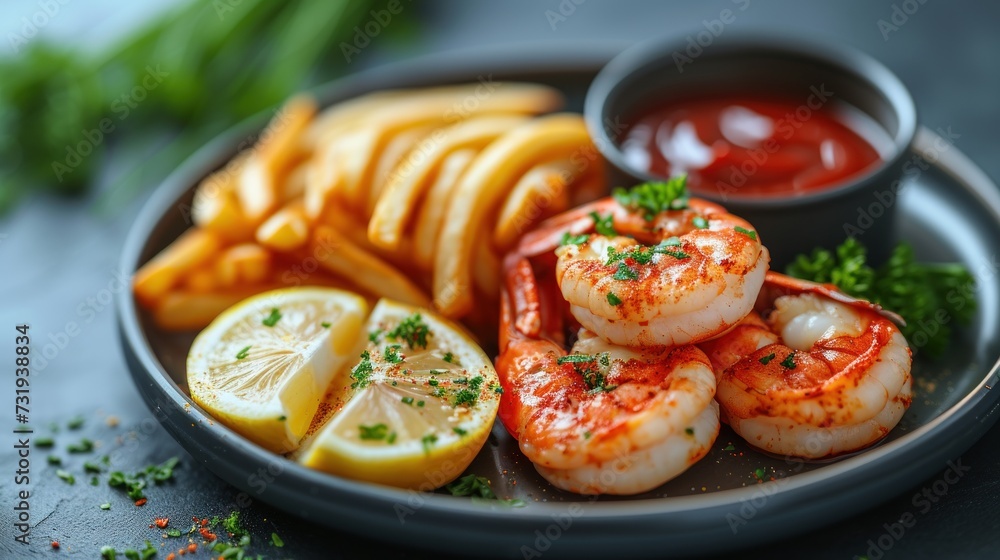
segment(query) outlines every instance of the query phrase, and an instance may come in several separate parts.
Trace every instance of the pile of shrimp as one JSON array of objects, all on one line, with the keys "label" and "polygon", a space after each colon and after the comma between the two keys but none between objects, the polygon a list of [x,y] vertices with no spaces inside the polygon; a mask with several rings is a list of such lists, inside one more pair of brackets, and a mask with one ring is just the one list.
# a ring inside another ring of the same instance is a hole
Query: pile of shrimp
[{"label": "pile of shrimp", "polygon": [[833,287],[798,280],[769,271],[769,253],[753,226],[715,203],[688,197],[682,178],[663,183],[648,183],[550,218],[525,235],[504,260],[498,369],[504,391],[498,416],[542,477],[560,489],[583,494],[634,494],[651,490],[678,476],[710,452],[723,420],[752,446],[769,453],[805,459],[827,458],[865,448],[883,438],[899,421],[912,400],[911,353],[895,322],[901,319],[872,304],[846,296]]}]

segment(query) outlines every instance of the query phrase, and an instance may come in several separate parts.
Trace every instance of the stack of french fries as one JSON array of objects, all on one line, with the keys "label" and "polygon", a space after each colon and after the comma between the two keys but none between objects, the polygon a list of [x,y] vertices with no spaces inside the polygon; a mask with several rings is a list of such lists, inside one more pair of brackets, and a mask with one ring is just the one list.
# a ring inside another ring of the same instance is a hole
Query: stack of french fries
[{"label": "stack of french fries", "polygon": [[276,115],[254,145],[198,185],[191,208],[193,227],[142,267],[134,277],[134,293],[160,327],[169,330],[201,329],[228,307],[253,294],[280,287],[298,285],[332,286],[436,309],[447,317],[494,323],[500,282],[500,259],[533,224],[580,201],[596,197],[604,189],[602,164],[578,114],[551,114],[563,104],[559,93],[545,86],[515,83],[481,83],[436,88],[377,92],[335,105],[317,114],[316,102],[304,96],[291,99]]}]

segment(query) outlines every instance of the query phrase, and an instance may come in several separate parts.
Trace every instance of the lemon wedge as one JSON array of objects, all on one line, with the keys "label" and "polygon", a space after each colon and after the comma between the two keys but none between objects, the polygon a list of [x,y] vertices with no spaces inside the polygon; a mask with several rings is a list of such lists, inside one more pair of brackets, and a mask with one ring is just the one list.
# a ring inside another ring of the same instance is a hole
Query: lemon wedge
[{"label": "lemon wedge", "polygon": [[333,376],[350,362],[369,307],[363,298],[346,291],[324,288],[293,288],[265,292],[242,301],[221,314],[197,336],[188,355],[187,376],[191,398],[218,420],[252,441],[274,452],[285,453],[296,449],[308,430]]},{"label": "lemon wedge", "polygon": [[400,487],[427,490],[444,485],[461,474],[483,446],[490,432],[498,409],[500,394],[498,378],[491,362],[475,342],[456,325],[428,311],[383,299],[377,304],[367,322],[368,340],[358,347],[353,361],[335,380],[326,401],[328,414],[319,420],[313,436],[305,442],[297,458],[304,465],[341,476]]}]

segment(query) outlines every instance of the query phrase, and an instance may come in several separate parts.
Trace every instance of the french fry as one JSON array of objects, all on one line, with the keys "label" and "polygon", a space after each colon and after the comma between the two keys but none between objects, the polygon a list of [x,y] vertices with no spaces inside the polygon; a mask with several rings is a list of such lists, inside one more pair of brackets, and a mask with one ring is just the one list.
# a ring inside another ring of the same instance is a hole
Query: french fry
[{"label": "french fry", "polygon": [[[415,127],[456,123],[473,116],[485,114],[535,114],[553,110],[562,104],[562,96],[550,87],[533,84],[503,83],[488,83],[424,89],[420,95],[405,97],[371,112],[365,122],[365,134],[358,136],[352,147],[363,154],[379,154],[392,137]],[[369,185],[374,173],[374,156],[348,160],[343,182],[338,184],[341,190],[340,196],[351,206],[359,209],[364,207],[364,188]]]},{"label": "french fry", "polygon": [[478,152],[471,149],[464,149],[453,152],[444,159],[437,175],[427,192],[416,221],[413,235],[414,245],[413,255],[419,267],[429,269],[432,265],[436,243],[451,194],[459,179]]},{"label": "french fry", "polygon": [[365,290],[379,297],[387,297],[405,303],[425,307],[430,305],[430,300],[419,287],[414,284],[401,272],[372,254],[351,243],[347,237],[329,226],[317,226],[310,249],[311,255],[327,270],[350,281]]},{"label": "french fry", "polygon": [[245,216],[235,194],[235,185],[245,160],[237,156],[236,160],[203,180],[195,190],[191,211],[193,222],[199,227],[213,231],[229,240],[238,242],[252,238],[253,228]]},{"label": "french fry", "polygon": [[385,147],[376,164],[373,180],[369,186],[366,211],[366,216],[371,216],[391,174],[400,165],[414,165],[418,158],[423,158],[422,153],[433,145],[427,136],[437,128],[431,124],[430,126],[417,127],[403,132],[391,139]]},{"label": "french fry", "polygon": [[252,243],[245,243],[225,249],[215,263],[214,272],[219,285],[223,287],[231,287],[238,284],[253,284],[263,282],[271,274],[272,262],[271,254],[264,248]]},{"label": "french fry", "polygon": [[372,160],[378,158],[378,153],[371,149],[372,145],[368,138],[373,132],[363,128],[358,130],[346,131],[326,146],[319,155],[313,172],[308,179],[306,197],[308,204],[308,215],[314,218],[326,212],[331,205],[348,205],[354,208],[359,208],[358,200],[346,196],[347,184]]},{"label": "french fry", "polygon": [[375,208],[368,226],[368,237],[375,245],[391,250],[397,248],[406,228],[416,211],[417,203],[430,186],[431,180],[445,158],[456,150],[469,149],[479,150],[503,134],[526,122],[529,117],[514,115],[500,115],[474,118],[461,122],[441,131],[439,140],[431,144],[415,165],[402,166],[394,171]]},{"label": "french fry", "polygon": [[204,328],[222,312],[242,300],[255,294],[281,287],[277,282],[257,285],[245,286],[203,293],[180,291],[168,293],[153,309],[153,319],[160,328],[170,331],[198,330]]},{"label": "french fry", "polygon": [[519,177],[538,161],[570,157],[574,152],[592,146],[582,116],[569,114],[556,114],[535,119],[503,135],[484,149],[463,175],[454,193],[438,240],[433,273],[433,294],[441,312],[450,317],[460,317],[469,312],[473,305],[470,276],[475,236],[470,233],[488,218],[489,213],[513,187]]},{"label": "french fry", "polygon": [[365,120],[372,111],[395,101],[404,96],[419,95],[419,90],[399,89],[401,90],[386,90],[374,92],[337,103],[321,111],[312,121],[304,132],[302,142],[307,149],[314,152],[318,151],[328,144],[330,140],[346,128],[357,125]]},{"label": "french fry", "polygon": [[304,196],[308,176],[311,167],[310,160],[305,160],[294,167],[286,176],[279,187],[279,202],[285,204]]},{"label": "french fry", "polygon": [[255,155],[250,155],[242,169],[236,184],[236,193],[243,213],[252,224],[259,224],[274,208],[279,201],[273,176],[269,171],[265,162]]},{"label": "french fry", "polygon": [[204,263],[219,251],[223,243],[218,235],[208,230],[194,228],[186,232],[138,270],[133,279],[133,290],[141,300],[150,303],[167,293],[176,283],[181,276]]},{"label": "french fry", "polygon": [[501,267],[501,260],[492,246],[491,239],[491,232],[487,222],[479,230],[475,244],[477,248],[473,254],[472,269],[474,284],[482,293],[496,299],[500,291]]},{"label": "french fry", "polygon": [[280,251],[289,251],[302,246],[308,241],[309,229],[309,222],[303,208],[303,203],[299,201],[293,201],[266,219],[257,229],[255,235],[257,242],[266,247]]},{"label": "french fry", "polygon": [[213,291],[219,287],[218,279],[214,271],[210,268],[202,268],[188,272],[183,279],[183,284],[186,289],[192,292],[199,293],[205,293]]},{"label": "french fry", "polygon": [[282,175],[301,154],[300,136],[315,115],[316,107],[315,102],[307,96],[296,96],[289,100],[276,115],[261,134],[261,139],[249,155],[236,186],[236,193],[244,213],[252,223],[259,224],[275,207],[279,202],[278,186]]},{"label": "french fry", "polygon": [[567,209],[569,205],[569,186],[577,180],[580,168],[567,158],[552,162],[546,162],[536,166],[523,175],[508,195],[501,208],[496,225],[492,233],[493,245],[501,252],[506,252],[516,244],[517,238],[546,216]]}]

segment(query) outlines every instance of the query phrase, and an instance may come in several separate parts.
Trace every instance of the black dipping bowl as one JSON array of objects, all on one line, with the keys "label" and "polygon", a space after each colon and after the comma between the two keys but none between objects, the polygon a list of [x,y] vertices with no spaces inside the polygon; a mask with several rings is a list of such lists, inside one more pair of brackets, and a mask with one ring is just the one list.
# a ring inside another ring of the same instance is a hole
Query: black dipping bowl
[{"label": "black dipping bowl", "polygon": [[780,270],[797,255],[819,246],[833,248],[851,235],[868,246],[870,261],[878,264],[886,258],[895,242],[893,238],[896,194],[907,173],[919,172],[910,149],[918,123],[913,99],[899,79],[878,61],[857,50],[801,38],[752,35],[726,35],[709,39],[704,30],[701,35],[673,36],[642,43],[620,54],[601,70],[588,91],[584,108],[589,130],[598,148],[613,166],[614,180],[622,185],[664,178],[628,165],[618,145],[626,128],[645,109],[656,105],[656,101],[708,92],[743,94],[776,94],[802,100],[803,106],[820,103],[817,92],[833,92],[828,98],[862,111],[892,138],[880,163],[852,179],[807,194],[757,196],[742,194],[730,183],[691,190],[693,195],[718,202],[733,213],[750,221],[759,231],[772,256],[772,268]]}]

